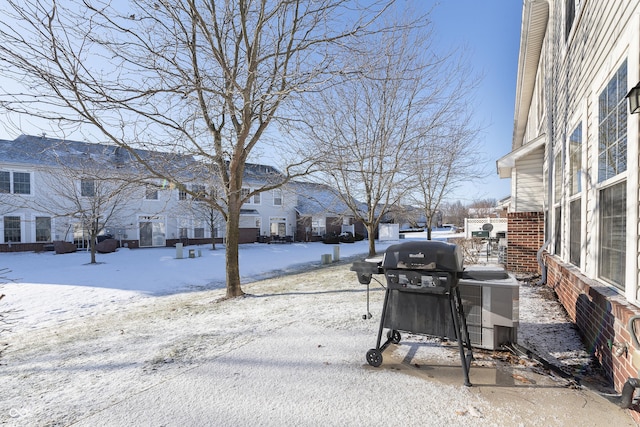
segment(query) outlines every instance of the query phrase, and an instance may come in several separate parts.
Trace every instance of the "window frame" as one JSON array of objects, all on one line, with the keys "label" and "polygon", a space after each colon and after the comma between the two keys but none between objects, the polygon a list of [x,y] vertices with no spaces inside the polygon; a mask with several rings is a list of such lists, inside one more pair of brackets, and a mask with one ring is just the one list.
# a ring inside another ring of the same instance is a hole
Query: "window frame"
[{"label": "window frame", "polygon": [[[11,176],[12,175],[11,171],[7,171],[4,170],[0,171],[0,193],[5,194],[10,194],[12,193]],[[2,178],[6,173],[6,180]]]},{"label": "window frame", "polygon": [[147,183],[145,187],[145,191],[144,196],[145,200],[154,201],[160,200],[159,199],[159,188],[156,184]]},{"label": "window frame", "polygon": [[[207,194],[206,191],[206,186],[203,184],[192,184],[192,191],[194,195],[193,195],[192,199],[197,202],[203,202]],[[198,197],[197,194],[201,194]]]},{"label": "window frame", "polygon": [[83,178],[80,182],[80,193],[81,197],[95,197],[96,193],[95,188],[95,179],[89,178]]},{"label": "window frame", "polygon": [[[596,163],[595,167],[596,181],[594,188],[598,205],[597,216],[597,227],[595,277],[626,294],[627,280],[626,274],[627,258],[627,237],[628,223],[627,204],[629,196],[627,187],[628,183],[628,131],[629,121],[626,96],[628,83],[628,58],[624,58],[605,80],[600,90],[596,92],[597,118],[597,140],[595,145]],[[611,123],[615,123],[615,129],[611,129]]]},{"label": "window frame", "polygon": [[567,252],[568,262],[580,268],[582,261],[582,243],[583,237],[582,228],[582,215],[583,211],[582,200],[582,196],[583,152],[584,146],[582,138],[582,130],[583,124],[581,119],[573,129],[567,140],[567,157],[568,181],[567,185],[568,193],[567,214],[568,228],[567,233],[568,241],[566,246]]},{"label": "window frame", "polygon": [[[13,171],[13,194],[28,195],[32,194],[31,191],[31,173],[29,172]],[[18,180],[17,175],[27,178],[26,181]],[[20,191],[17,189],[20,188]]]},{"label": "window frame", "polygon": [[[598,223],[599,227],[597,271],[597,277],[609,284],[624,292],[626,285],[626,230],[627,216],[626,212],[627,192],[627,180],[621,180],[607,186],[604,186],[598,189],[598,200],[600,204]],[[613,213],[615,201],[610,197],[607,203],[603,199],[608,195],[604,192],[617,190],[615,189],[622,189],[624,200],[617,202],[619,210]],[[607,258],[602,255],[604,253],[611,252],[611,256]],[[614,240],[615,235],[621,236],[616,243]]]},{"label": "window frame", "polygon": [[[626,95],[628,67],[626,58],[618,67],[598,95],[597,101],[598,109],[597,136],[598,134],[597,155],[597,183],[601,184],[627,171],[628,153],[628,141],[627,128],[628,120]],[[611,100],[611,95],[615,95],[617,99]],[[615,130],[611,128],[615,121]]]},{"label": "window frame", "polygon": [[[6,169],[0,171],[3,177],[9,179],[0,179],[0,194],[12,194],[24,196],[32,195],[33,193],[32,189],[33,173],[28,171],[14,170]],[[18,176],[22,177],[26,177],[26,180],[21,180],[17,179]]]},{"label": "window frame", "polygon": [[[4,215],[2,219],[3,221],[3,243],[21,243],[23,235],[22,226],[22,218],[17,215]],[[18,240],[14,240],[8,239],[8,230],[17,231]],[[8,220],[10,222],[17,221],[17,227],[9,228],[8,229],[7,225]]]},{"label": "window frame", "polygon": [[[52,218],[47,216],[36,216],[34,221],[35,223],[35,242],[39,243],[42,242],[52,242]],[[39,221],[46,220],[48,221],[48,225],[45,229],[48,233],[48,239],[41,239],[41,233],[38,232],[44,229],[39,226]]]},{"label": "window frame", "polygon": [[282,189],[277,188],[272,190],[273,200],[273,206],[283,206],[283,194]]}]

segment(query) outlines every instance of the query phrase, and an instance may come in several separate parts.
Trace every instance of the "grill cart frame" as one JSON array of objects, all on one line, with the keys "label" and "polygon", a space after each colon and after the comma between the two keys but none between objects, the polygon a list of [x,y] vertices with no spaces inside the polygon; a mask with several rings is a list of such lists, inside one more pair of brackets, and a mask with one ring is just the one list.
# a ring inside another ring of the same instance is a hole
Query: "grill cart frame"
[{"label": "grill cart frame", "polygon": [[[426,335],[457,340],[465,386],[471,386],[469,379],[469,371],[473,355],[458,283],[463,271],[461,252],[456,245],[438,241],[413,241],[390,246],[386,251],[381,262],[355,262],[350,269],[356,272],[360,283],[369,286],[373,274],[384,274],[386,279],[386,290],[375,348],[370,349],[366,354],[366,360],[371,366],[378,367],[382,364],[384,350],[391,344],[399,344],[401,340],[401,332]],[[383,329],[387,329],[386,339],[383,343]],[[367,311],[369,302],[367,297]]]}]

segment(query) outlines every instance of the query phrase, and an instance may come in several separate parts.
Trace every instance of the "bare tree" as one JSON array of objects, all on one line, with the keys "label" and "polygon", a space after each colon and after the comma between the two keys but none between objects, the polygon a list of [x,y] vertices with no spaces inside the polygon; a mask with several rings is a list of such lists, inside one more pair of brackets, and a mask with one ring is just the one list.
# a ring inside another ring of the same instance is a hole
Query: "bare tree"
[{"label": "bare tree", "polygon": [[305,112],[303,129],[321,163],[320,179],[336,189],[355,217],[365,225],[369,236],[369,255],[375,254],[375,235],[380,222],[391,207],[399,205],[415,183],[414,176],[418,157],[424,155],[425,136],[439,132],[457,114],[456,105],[449,98],[451,78],[448,74],[452,69],[450,56],[440,56],[431,46],[432,36],[428,16],[410,20],[405,16],[400,19],[400,24],[391,25],[394,30],[374,34],[366,40],[367,46],[377,46],[375,52],[365,47],[351,51],[350,61],[357,72],[345,75],[343,84],[317,95],[313,103],[314,110]]},{"label": "bare tree", "polygon": [[205,224],[211,239],[211,249],[216,251],[216,246],[215,242],[217,229],[222,224],[224,220],[219,210],[208,201],[218,199],[217,193],[215,185],[193,184],[191,187],[192,192],[196,192],[194,196],[189,196],[187,193],[188,184],[182,184],[178,187],[180,203],[178,205],[176,214],[180,216],[187,216],[196,222]]},{"label": "bare tree", "polygon": [[31,201],[26,204],[32,208],[48,213],[55,217],[74,221],[80,231],[85,235],[90,251],[90,264],[96,264],[96,244],[100,233],[108,226],[117,227],[120,215],[125,208],[131,208],[132,197],[136,192],[140,193],[145,187],[141,186],[141,182],[131,174],[127,175],[122,171],[118,171],[114,174],[107,165],[101,166],[97,165],[93,162],[84,161],[82,165],[78,163],[62,163],[52,168],[41,168],[41,178],[46,187],[41,188],[45,196],[37,201]]},{"label": "bare tree", "polygon": [[[226,269],[227,297],[242,296],[238,259],[239,222],[241,205],[256,193],[270,190],[284,184],[295,175],[289,167],[280,179],[269,182],[247,194],[242,192],[243,174],[247,159],[272,123],[290,113],[285,104],[311,90],[317,90],[346,67],[335,59],[334,51],[361,33],[386,9],[388,1],[370,2],[366,7],[348,0],[288,1],[252,0],[136,0],[112,5],[110,0],[7,0],[2,8],[3,21],[0,25],[0,67],[4,76],[22,83],[24,91],[0,94],[0,103],[5,110],[33,115],[63,123],[74,121],[85,129],[89,126],[106,140],[133,151],[135,147],[156,145],[157,150],[190,153],[212,166],[221,183],[221,199],[208,201],[222,214],[226,224]],[[177,182],[174,177],[139,158],[136,159],[159,177]]]},{"label": "bare tree", "polygon": [[443,222],[450,223],[458,227],[462,227],[464,224],[464,219],[468,217],[468,207],[463,205],[460,200],[454,201],[456,202],[443,201],[441,208],[443,215]]},{"label": "bare tree", "polygon": [[[436,215],[442,208],[442,204],[448,194],[463,183],[486,175],[484,163],[477,153],[477,137],[479,130],[467,116],[461,114],[455,117],[451,117],[446,125],[433,129],[425,134],[424,140],[420,145],[415,160],[410,167],[411,171],[412,189],[409,197],[413,204],[421,208],[426,219],[427,239],[431,240],[431,233]],[[464,111],[461,106],[454,109],[460,113]]]},{"label": "bare tree", "polygon": [[490,217],[496,215],[497,200],[490,198],[488,199],[481,199],[475,200],[469,204],[469,217],[482,218]]}]

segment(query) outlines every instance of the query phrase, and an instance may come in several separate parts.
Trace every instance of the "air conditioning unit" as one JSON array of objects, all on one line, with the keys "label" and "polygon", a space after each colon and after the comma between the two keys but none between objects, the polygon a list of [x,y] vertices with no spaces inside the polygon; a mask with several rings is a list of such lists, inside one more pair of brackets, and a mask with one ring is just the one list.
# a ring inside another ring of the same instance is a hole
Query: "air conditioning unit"
[{"label": "air conditioning unit", "polygon": [[464,272],[459,284],[471,344],[476,347],[492,350],[498,349],[505,344],[517,343],[517,332],[519,321],[519,284],[515,278],[504,270],[479,266],[469,266]]}]

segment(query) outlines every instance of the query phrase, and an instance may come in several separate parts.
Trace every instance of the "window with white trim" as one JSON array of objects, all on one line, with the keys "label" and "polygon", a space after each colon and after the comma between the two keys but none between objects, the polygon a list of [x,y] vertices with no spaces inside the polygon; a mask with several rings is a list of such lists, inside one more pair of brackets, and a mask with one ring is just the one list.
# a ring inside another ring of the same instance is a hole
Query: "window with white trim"
[{"label": "window with white trim", "polygon": [[178,189],[178,200],[184,201],[182,200],[187,200],[187,195],[186,188],[183,186],[179,186]]},{"label": "window with white trim", "polygon": [[21,242],[21,218],[18,216],[4,216],[3,220],[4,230],[4,243],[15,242]]},{"label": "window with white trim", "polygon": [[11,193],[11,173],[7,171],[0,171],[0,193]]},{"label": "window with white trim", "polygon": [[571,134],[568,141],[569,161],[569,181],[568,186],[569,194],[571,199],[569,205],[569,262],[579,267],[581,262],[581,247],[582,243],[581,238],[582,218],[581,199],[580,194],[582,190],[581,181],[582,175],[582,124],[580,123]]},{"label": "window with white trim", "polygon": [[30,182],[30,174],[25,172],[14,172],[13,175],[14,180],[13,184],[14,194],[31,194],[30,187],[31,189]]},{"label": "window with white trim", "polygon": [[192,184],[192,190],[195,195],[194,194],[193,200],[196,201],[203,201],[206,196],[207,196],[206,192],[206,188],[205,185],[198,184],[194,184],[193,186]]},{"label": "window with white trim", "polygon": [[626,59],[599,96],[598,154],[598,184],[627,170],[627,107],[626,103],[627,83],[627,64]]},{"label": "window with white trim", "polygon": [[94,197],[95,195],[95,180],[91,179],[82,179],[80,184],[81,196],[84,197]]},{"label": "window with white trim", "polygon": [[280,189],[274,189],[273,192],[273,205],[276,206],[281,206],[283,203],[282,194],[282,190]]},{"label": "window with white trim", "polygon": [[600,228],[598,270],[598,276],[619,289],[624,290],[625,284],[626,262],[626,180],[600,190],[599,203],[599,224]]},{"label": "window with white trim", "polygon": [[148,200],[158,200],[158,187],[152,184],[147,184],[145,190],[145,199]]},{"label": "window with white trim", "polygon": [[51,217],[35,217],[35,228],[36,242],[51,242]]},{"label": "window with white trim", "polygon": [[570,171],[568,188],[570,195],[574,195],[582,191],[581,183],[582,163],[582,126],[580,123],[569,137],[569,167]]},{"label": "window with white trim", "polygon": [[31,193],[31,173],[27,172],[18,172],[0,171],[0,193],[8,193],[30,195]]},{"label": "window with white trim", "polygon": [[[598,135],[598,183],[602,183],[621,174],[627,170],[627,107],[626,103],[627,83],[627,63],[625,59],[599,96]],[[626,258],[626,227],[627,205],[626,180],[620,180],[615,183],[599,189],[599,206],[598,277],[622,290],[625,288]]]}]

